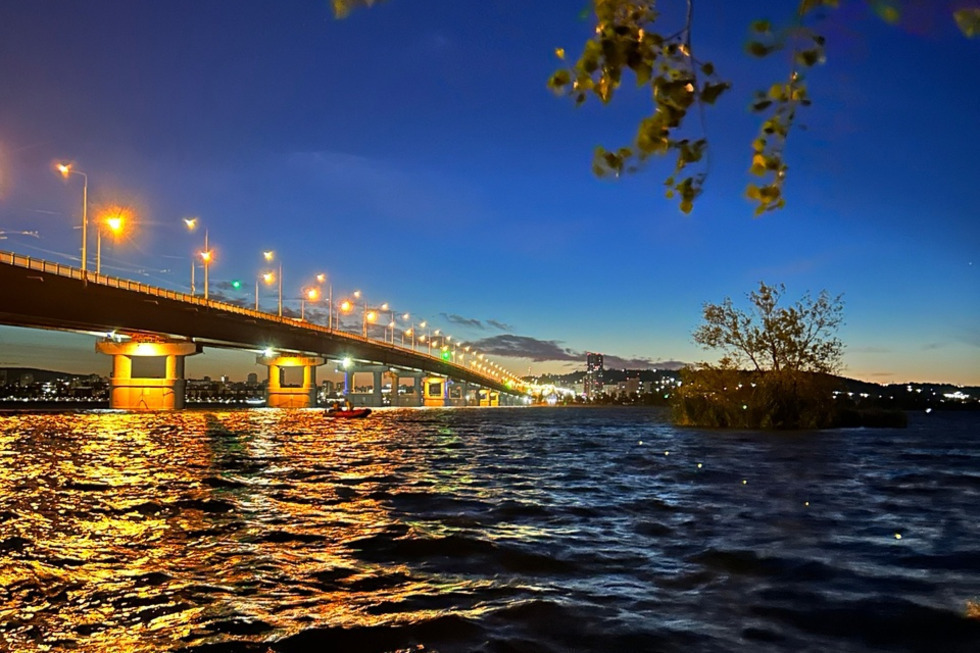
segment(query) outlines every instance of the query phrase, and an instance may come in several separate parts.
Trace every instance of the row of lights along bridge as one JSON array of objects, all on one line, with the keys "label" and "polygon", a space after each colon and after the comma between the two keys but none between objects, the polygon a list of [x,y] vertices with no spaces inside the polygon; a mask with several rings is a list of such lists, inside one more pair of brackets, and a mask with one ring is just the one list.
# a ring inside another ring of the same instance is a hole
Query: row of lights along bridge
[{"label": "row of lights along bridge", "polygon": [[[383,330],[383,341],[395,344],[399,318],[404,324],[400,334],[400,344],[404,346],[409,343],[416,352],[423,345],[430,356],[434,350],[444,360],[466,365],[495,377],[513,378],[511,374],[464,342],[454,341],[451,335],[442,334],[440,329],[430,330],[427,321],[414,322],[410,313],[397,314],[386,302],[376,306],[369,305],[359,290],[335,302],[332,284],[327,284],[327,276],[322,273],[315,276],[316,283],[302,288],[300,320],[306,321],[306,306],[322,300],[327,305],[327,328],[341,330],[341,316],[355,313],[359,307],[361,314],[361,335],[369,338],[369,326],[378,323],[386,314],[391,318]],[[277,259],[274,251],[263,251],[263,258],[267,267],[257,275],[255,283],[255,310],[259,311],[259,293],[261,285],[276,286],[278,298],[277,307],[278,316],[283,317],[283,272],[281,260]],[[101,243],[103,231],[107,231],[114,237],[119,237],[132,217],[126,209],[114,209],[95,219],[97,234],[96,275],[101,275]],[[81,264],[82,273],[87,272],[88,254],[88,175],[71,164],[59,163],[55,167],[65,179],[77,174],[83,178]],[[190,268],[190,288],[192,296],[197,294],[195,274],[198,259],[203,270],[203,298],[208,301],[210,296],[209,272],[215,258],[206,227],[203,248],[195,252]],[[185,218],[184,222],[189,232],[195,232],[199,225],[199,218]],[[234,281],[232,286],[239,289],[241,281]],[[328,288],[324,299],[324,288],[325,283]]]}]

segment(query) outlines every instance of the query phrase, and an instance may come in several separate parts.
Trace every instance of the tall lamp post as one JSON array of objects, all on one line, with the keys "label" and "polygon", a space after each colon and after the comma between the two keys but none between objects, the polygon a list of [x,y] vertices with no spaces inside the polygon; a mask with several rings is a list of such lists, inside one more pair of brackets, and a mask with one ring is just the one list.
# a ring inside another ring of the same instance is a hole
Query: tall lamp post
[{"label": "tall lamp post", "polygon": [[[368,309],[366,302],[364,305],[364,311],[362,325],[363,333],[364,337],[368,337],[367,328],[368,322],[373,323],[378,320],[378,312],[385,312],[389,310],[388,302],[375,309]],[[383,341],[386,337],[387,327],[386,326],[383,335]]]},{"label": "tall lamp post", "polygon": [[[328,286],[328,296],[327,300],[328,310],[328,321],[327,326],[331,331],[333,328],[333,305],[332,282]],[[316,275],[317,282],[322,285],[327,281],[327,275],[323,273],[320,273]]]},{"label": "tall lamp post", "polygon": [[319,298],[319,289],[314,287],[304,289],[304,294],[301,298],[301,320],[305,322],[305,305],[307,301],[313,302]]},{"label": "tall lamp post", "polygon": [[[280,259],[278,267],[278,316],[282,318],[282,263]],[[275,259],[275,251],[264,251],[263,256],[266,261],[270,262]],[[269,284],[271,274],[267,273],[264,277]]]},{"label": "tall lamp post", "polygon": [[[391,337],[390,342],[393,346],[395,343],[394,339],[395,334],[396,320],[394,312],[392,310],[391,315],[391,320],[389,324],[391,331]],[[405,313],[400,317],[407,322],[410,318],[410,313]]]},{"label": "tall lamp post", "polygon": [[87,174],[81,171],[73,169],[72,164],[57,164],[57,169],[66,180],[72,174],[83,176],[83,191],[81,251],[81,269],[84,275],[87,269],[87,195],[88,179]]},{"label": "tall lamp post", "polygon": [[213,255],[209,247],[208,231],[206,228],[205,233],[205,238],[204,249],[200,254],[203,263],[204,271],[204,297],[206,301],[209,296],[209,268],[213,259]]},{"label": "tall lamp post", "polygon": [[123,211],[119,211],[111,215],[101,217],[97,219],[97,262],[96,273],[98,277],[101,273],[101,245],[103,226],[106,226],[115,237],[122,231],[125,220],[125,215]]},{"label": "tall lamp post", "polygon": [[432,346],[432,336],[433,336],[437,336],[440,334],[440,330],[436,329],[430,337],[427,332],[428,354],[431,355]]},{"label": "tall lamp post", "polygon": [[[270,285],[276,282],[276,274],[273,272],[264,272],[261,277],[263,281],[266,285]],[[258,306],[258,299],[256,303],[257,308]],[[258,289],[258,282],[257,287]]]},{"label": "tall lamp post", "polygon": [[[417,333],[416,325],[413,323],[410,329],[412,337],[412,345],[413,351],[416,350],[416,331]],[[424,329],[428,326],[426,321],[419,322],[418,328]]]}]

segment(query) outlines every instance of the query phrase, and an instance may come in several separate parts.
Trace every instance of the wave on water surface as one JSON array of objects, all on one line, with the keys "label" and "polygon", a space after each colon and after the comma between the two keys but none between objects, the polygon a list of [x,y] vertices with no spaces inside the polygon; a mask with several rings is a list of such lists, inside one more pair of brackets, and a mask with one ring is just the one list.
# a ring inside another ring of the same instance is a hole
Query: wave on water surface
[{"label": "wave on water surface", "polygon": [[980,652],[980,415],[913,415],[909,428],[798,433],[724,432],[673,428],[658,409],[532,409],[380,410],[369,420],[337,423],[312,410],[125,414],[102,412],[0,414],[0,649],[15,651],[180,651],[184,653],[339,651],[539,652],[608,651],[911,651]]}]

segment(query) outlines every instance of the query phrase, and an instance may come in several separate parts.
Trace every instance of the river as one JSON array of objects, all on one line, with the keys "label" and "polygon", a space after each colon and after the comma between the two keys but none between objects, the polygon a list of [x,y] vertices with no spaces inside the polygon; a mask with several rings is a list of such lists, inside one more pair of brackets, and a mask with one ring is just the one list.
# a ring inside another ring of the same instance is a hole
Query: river
[{"label": "river", "polygon": [[332,421],[316,410],[247,410],[133,414],[99,411],[0,414],[0,649],[14,651],[177,651],[198,653],[319,651],[558,652],[570,651],[760,652],[980,651],[980,413],[913,413],[908,428],[785,433],[675,429],[662,410],[631,408],[382,409],[366,420]]}]

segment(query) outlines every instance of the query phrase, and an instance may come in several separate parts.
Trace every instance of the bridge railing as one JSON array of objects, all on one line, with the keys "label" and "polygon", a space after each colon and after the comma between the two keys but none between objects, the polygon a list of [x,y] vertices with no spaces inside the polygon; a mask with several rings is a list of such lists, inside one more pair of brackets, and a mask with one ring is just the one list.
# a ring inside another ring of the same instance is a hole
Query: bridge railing
[{"label": "bridge railing", "polygon": [[82,270],[71,266],[4,251],[0,251],[0,262],[46,273],[82,281],[197,305],[234,313],[253,318],[307,329],[336,337],[337,336],[375,346],[382,346],[392,350],[426,357],[444,366],[446,365],[469,374],[475,374],[498,384],[498,380],[454,362],[446,361],[439,357],[410,348],[376,340],[359,334],[335,329],[291,317],[274,315],[230,303],[213,300],[194,295],[119,278]]}]

